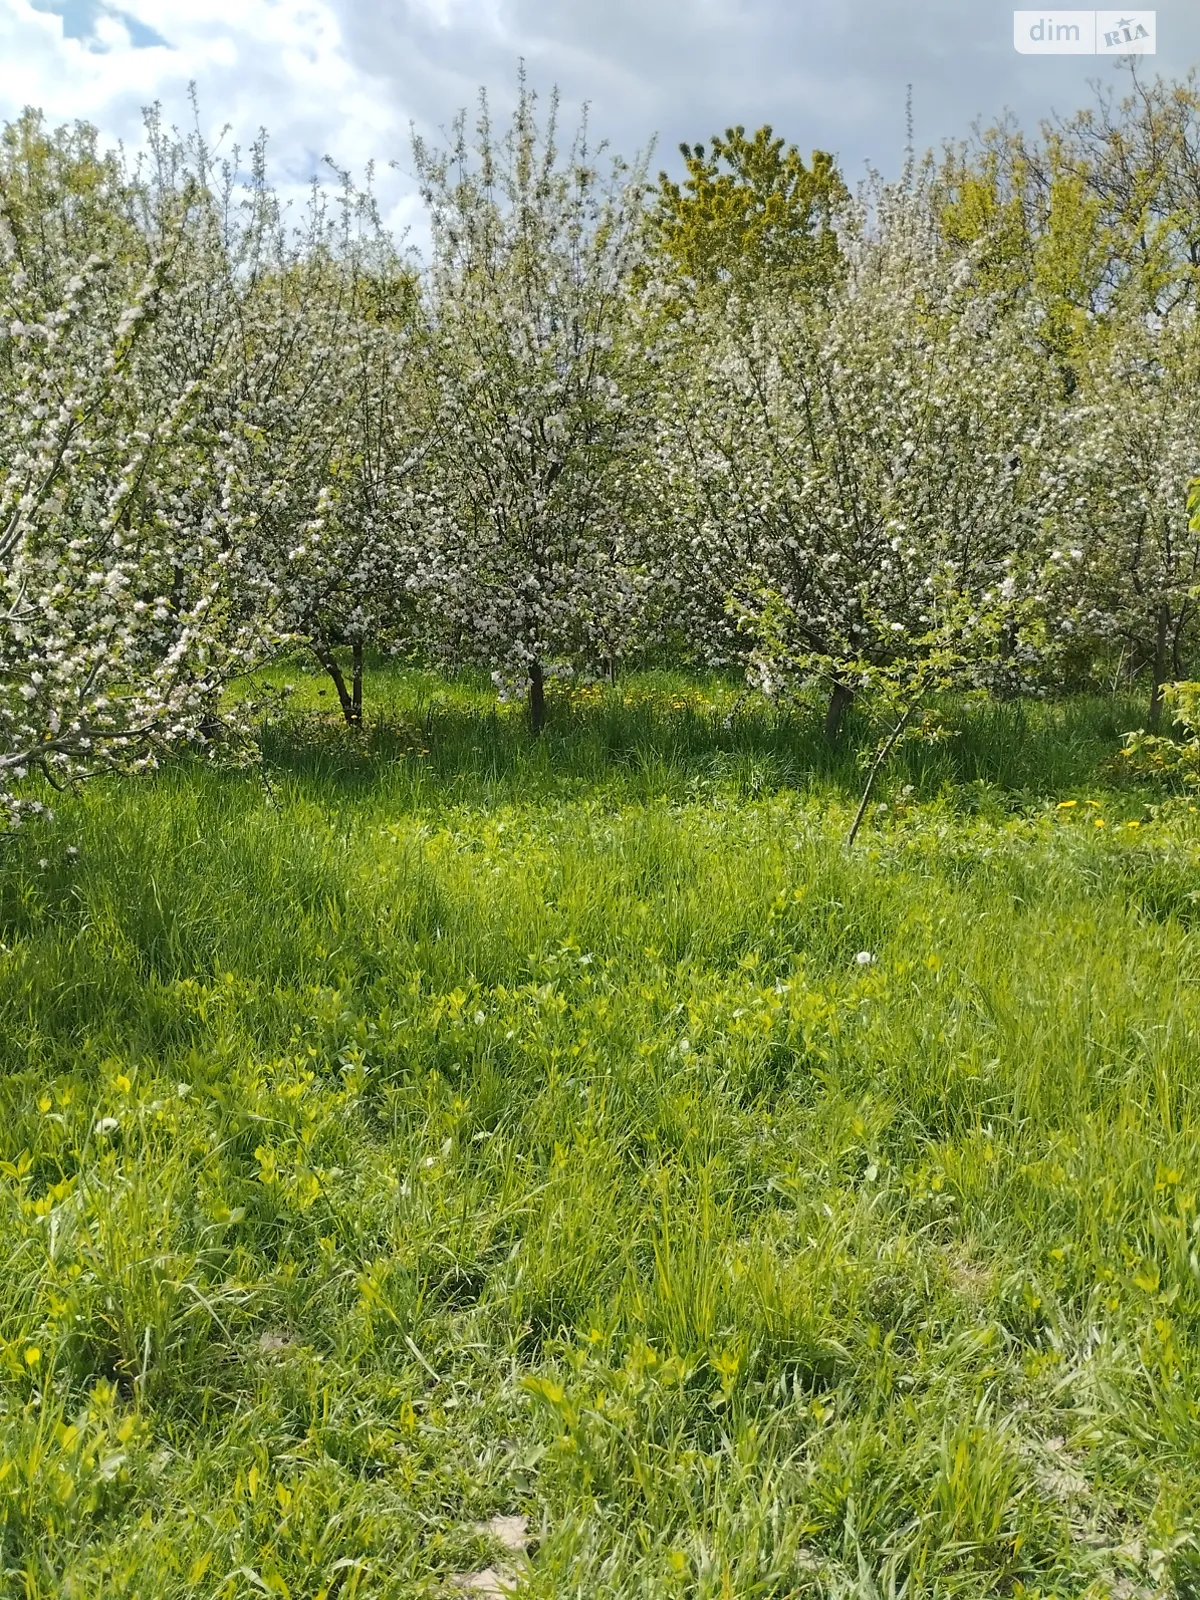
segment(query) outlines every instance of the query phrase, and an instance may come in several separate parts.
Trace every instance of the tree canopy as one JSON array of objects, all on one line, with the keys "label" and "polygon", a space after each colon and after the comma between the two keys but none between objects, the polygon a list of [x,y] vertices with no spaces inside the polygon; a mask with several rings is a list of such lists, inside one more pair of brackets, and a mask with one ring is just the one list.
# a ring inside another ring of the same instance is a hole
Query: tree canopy
[{"label": "tree canopy", "polygon": [[806,164],[797,146],[774,134],[770,125],[763,125],[750,138],[739,124],[703,143],[679,146],[688,173],[682,185],[661,172],[650,222],[657,244],[681,274],[704,286],[744,286],[763,278],[784,279],[796,286],[825,284],[837,273],[840,254],[833,224],[836,212],[850,198],[833,156],[817,149]]}]

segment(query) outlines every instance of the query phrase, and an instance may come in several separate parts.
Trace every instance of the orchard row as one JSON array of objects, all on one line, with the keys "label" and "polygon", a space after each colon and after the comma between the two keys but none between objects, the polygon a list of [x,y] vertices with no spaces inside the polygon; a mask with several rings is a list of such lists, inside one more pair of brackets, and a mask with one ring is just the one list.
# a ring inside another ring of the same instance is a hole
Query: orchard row
[{"label": "orchard row", "polygon": [[413,143],[431,243],[419,261],[381,227],[372,196],[340,173],[293,219],[268,185],[264,148],[222,159],[197,135],[180,138],[151,117],[142,160],[103,153],[87,126],[50,132],[29,112],[0,141],[0,795],[14,817],[50,781],[152,764],[171,748],[236,749],[256,708],[227,687],[284,650],[310,649],[332,677],[347,721],[361,721],[363,651],[392,650],[488,668],[504,691],[526,693],[537,731],[551,676],[615,673],[624,661],[661,658],[740,667],[767,694],[827,693],[830,735],[854,694],[881,692],[910,708],[932,689],[967,684],[1006,694],[1054,692],[1104,670],[1143,673],[1153,722],[1167,682],[1185,677],[1196,654],[1200,551],[1195,481],[1200,471],[1200,94],[1195,83],[1134,83],[1132,93],[1029,136],[1007,126],[850,191],[828,155],[804,159],[765,129],[686,149],[682,185],[588,148],[586,129],[560,143],[556,101],[543,116],[524,84],[507,125],[459,117],[444,147]]}]

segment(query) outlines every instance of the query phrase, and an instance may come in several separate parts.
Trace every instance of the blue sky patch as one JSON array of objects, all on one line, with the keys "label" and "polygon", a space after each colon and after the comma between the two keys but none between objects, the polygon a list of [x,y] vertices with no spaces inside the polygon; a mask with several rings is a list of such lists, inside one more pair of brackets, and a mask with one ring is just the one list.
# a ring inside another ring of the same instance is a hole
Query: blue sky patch
[{"label": "blue sky patch", "polygon": [[168,42],[156,30],[116,7],[99,0],[30,0],[33,8],[44,13],[58,16],[62,19],[64,38],[77,39],[94,49],[102,48],[95,37],[96,25],[101,16],[110,16],[122,22],[128,32],[132,46],[139,49],[157,46],[169,47]]}]

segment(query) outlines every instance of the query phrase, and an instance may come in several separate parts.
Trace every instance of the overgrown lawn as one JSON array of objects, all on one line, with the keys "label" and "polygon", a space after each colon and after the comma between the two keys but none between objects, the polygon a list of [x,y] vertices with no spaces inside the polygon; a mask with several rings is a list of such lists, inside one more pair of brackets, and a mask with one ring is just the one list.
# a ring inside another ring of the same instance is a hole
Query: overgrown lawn
[{"label": "overgrown lawn", "polygon": [[[517,1568],[528,1597],[1193,1595],[1200,1591],[1200,1061],[1200,818],[1186,800],[1151,796],[1118,781],[1116,751],[1139,708],[1110,699],[1045,707],[948,707],[944,739],[899,753],[852,855],[840,845],[858,796],[860,724],[831,756],[813,718],[780,719],[727,683],[652,677],[556,699],[541,743],[482,686],[381,671],[368,685],[369,729],[347,735],[303,672],[293,714],[264,735],[266,776],[192,768],[89,787],[5,843],[0,860],[0,1594],[19,1596],[453,1596],[463,1575]],[[486,1527],[496,1514],[528,1517],[527,1555],[502,1551]]]}]

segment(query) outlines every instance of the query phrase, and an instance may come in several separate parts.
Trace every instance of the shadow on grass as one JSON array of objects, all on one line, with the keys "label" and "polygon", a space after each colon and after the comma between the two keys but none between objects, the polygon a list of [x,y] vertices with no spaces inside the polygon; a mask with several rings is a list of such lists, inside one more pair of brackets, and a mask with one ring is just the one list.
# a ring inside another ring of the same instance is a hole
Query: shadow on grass
[{"label": "shadow on grass", "polygon": [[[621,686],[553,697],[547,730],[535,741],[519,706],[497,704],[479,684],[438,683],[424,675],[396,675],[374,716],[359,730],[348,729],[332,713],[300,706],[262,732],[267,772],[351,797],[384,788],[399,803],[489,804],[591,794],[621,801],[700,798],[720,792],[748,800],[786,789],[851,797],[857,794],[881,730],[864,713],[852,711],[835,746],[826,741],[818,708],[782,709],[742,694],[729,681],[641,678]],[[937,740],[905,743],[893,754],[884,789],[909,786],[919,799],[961,790],[964,804],[983,791],[1014,805],[1111,783],[1121,734],[1139,723],[1135,702],[1097,696],[1053,703],[948,701],[938,707],[943,727]]]}]

